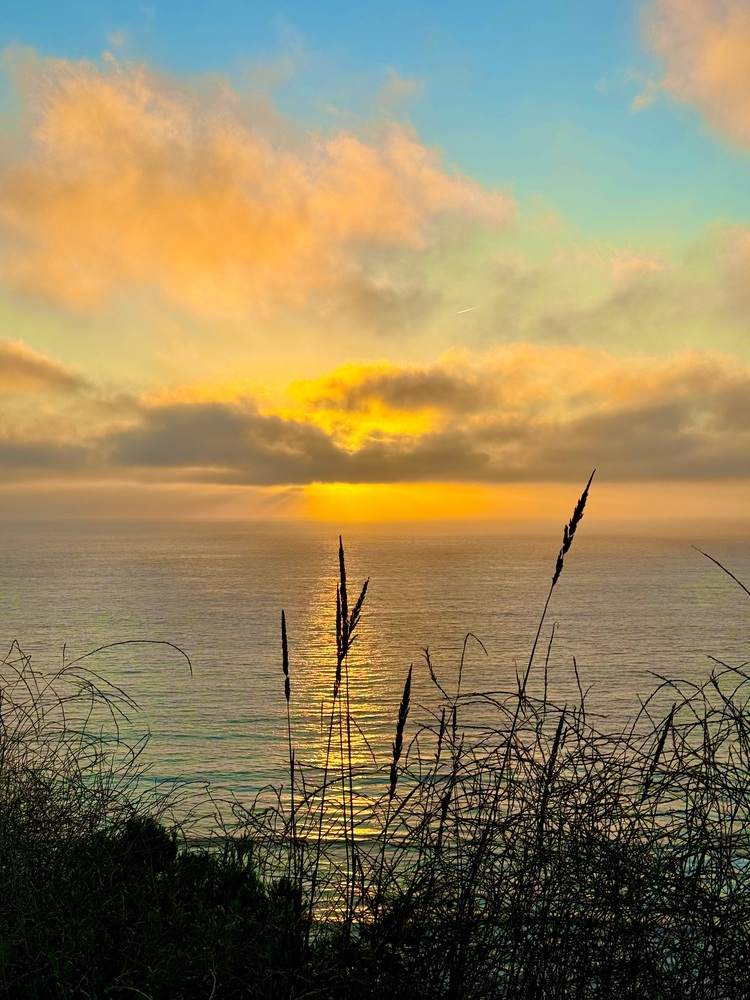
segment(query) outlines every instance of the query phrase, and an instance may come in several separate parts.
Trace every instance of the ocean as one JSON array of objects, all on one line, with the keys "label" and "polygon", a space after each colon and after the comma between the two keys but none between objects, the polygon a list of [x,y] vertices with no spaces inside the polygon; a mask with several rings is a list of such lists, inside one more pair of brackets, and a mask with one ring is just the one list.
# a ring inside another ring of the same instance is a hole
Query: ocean
[{"label": "ocean", "polygon": [[[15,639],[39,671],[49,673],[96,648],[123,641],[80,662],[97,672],[97,683],[121,687],[140,707],[122,727],[128,737],[151,732],[142,758],[157,780],[189,779],[249,801],[261,787],[286,780],[286,709],[281,661],[280,616],[284,608],[289,631],[292,726],[299,757],[315,764],[322,754],[321,715],[330,704],[335,667],[335,593],[338,574],[338,535],[330,525],[289,523],[8,522],[0,525],[0,640],[7,650]],[[424,661],[426,647],[441,685],[452,695],[467,634],[462,691],[511,691],[526,667],[561,540],[561,531],[524,535],[418,523],[346,525],[344,537],[351,603],[365,578],[371,580],[349,665],[357,763],[387,762],[402,689],[409,666],[414,664],[412,727],[436,710],[437,694]],[[645,538],[589,534],[583,520],[550,606],[531,678],[531,692],[540,693],[551,627],[556,626],[548,667],[549,696],[561,704],[578,701],[574,656],[592,719],[605,728],[623,726],[662,677],[705,680],[714,658],[736,667],[750,658],[750,596],[690,545],[693,540],[750,585],[750,539]],[[193,666],[167,644],[133,644],[133,639],[169,642],[184,650]]]}]

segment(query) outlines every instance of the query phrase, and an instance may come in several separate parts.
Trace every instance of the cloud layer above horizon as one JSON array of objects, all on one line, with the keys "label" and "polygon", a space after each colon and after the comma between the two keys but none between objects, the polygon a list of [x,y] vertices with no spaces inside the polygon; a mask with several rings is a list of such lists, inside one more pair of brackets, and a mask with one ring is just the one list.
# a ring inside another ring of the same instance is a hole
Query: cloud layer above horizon
[{"label": "cloud layer above horizon", "polygon": [[110,480],[118,474],[154,481],[269,486],[348,482],[352,483],[577,481],[596,455],[604,477],[611,480],[745,478],[750,470],[750,367],[726,355],[685,351],[665,358],[623,357],[589,349],[518,344],[480,354],[455,352],[428,366],[369,363],[344,366],[316,379],[290,385],[286,406],[272,408],[247,395],[214,400],[188,387],[169,401],[105,400],[81,389],[82,383],[48,359],[33,358],[43,377],[28,387],[40,396],[75,394],[77,411],[96,407],[98,423],[58,424],[58,434],[50,434],[47,420],[30,433],[5,432],[0,440],[0,464],[6,477],[61,470]]}]

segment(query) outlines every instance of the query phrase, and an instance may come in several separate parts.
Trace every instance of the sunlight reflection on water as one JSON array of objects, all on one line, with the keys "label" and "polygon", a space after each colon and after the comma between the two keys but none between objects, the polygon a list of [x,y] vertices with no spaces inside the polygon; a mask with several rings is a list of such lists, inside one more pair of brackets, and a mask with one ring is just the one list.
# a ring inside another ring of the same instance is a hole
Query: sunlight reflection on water
[{"label": "sunlight reflection on water", "polygon": [[[0,568],[4,582],[0,611],[6,646],[16,637],[40,669],[60,667],[63,643],[69,658],[114,640],[165,639],[186,649],[194,666],[192,679],[181,657],[164,647],[121,647],[98,654],[93,667],[136,699],[142,711],[132,721],[132,731],[153,733],[145,754],[156,777],[171,779],[180,775],[250,796],[268,782],[284,783],[287,752],[279,625],[282,607],[286,611],[290,642],[293,731],[299,756],[313,766],[322,763],[335,667],[336,534],[327,526],[256,524],[16,524],[0,526]],[[414,663],[412,726],[427,717],[438,701],[421,653],[428,646],[440,682],[452,694],[464,636],[472,630],[487,649],[468,643],[463,691],[510,690],[525,667],[559,544],[557,533],[541,537],[451,533],[413,525],[408,534],[369,524],[349,527],[345,539],[350,590],[355,596],[367,575],[372,579],[350,665],[354,764],[387,763],[406,671]],[[558,622],[549,668],[550,695],[561,703],[578,699],[572,659],[575,654],[584,686],[592,685],[589,707],[622,722],[638,708],[637,694],[648,694],[656,682],[649,672],[701,679],[709,669],[708,653],[734,665],[746,661],[750,644],[750,604],[739,588],[684,541],[586,536],[585,523],[573,546],[550,609],[548,624]],[[744,540],[705,546],[742,579],[750,580],[750,545]],[[532,692],[540,693],[547,630],[532,679]]]}]

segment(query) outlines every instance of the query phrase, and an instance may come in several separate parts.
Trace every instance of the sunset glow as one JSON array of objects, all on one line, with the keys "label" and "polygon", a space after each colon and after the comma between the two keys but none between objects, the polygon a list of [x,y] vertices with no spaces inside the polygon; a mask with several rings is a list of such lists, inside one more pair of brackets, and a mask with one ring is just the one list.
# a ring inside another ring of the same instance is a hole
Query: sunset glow
[{"label": "sunset glow", "polygon": [[[386,5],[374,22],[362,4],[345,13],[221,0],[207,13],[170,2],[147,7],[119,0],[85,7],[34,3],[3,18],[0,95],[0,512],[5,516],[101,516],[112,493],[111,516],[502,520],[545,518],[562,489],[568,499],[596,466],[612,520],[634,521],[663,506],[667,518],[742,518],[740,497],[750,498],[750,74],[750,15],[737,0],[576,1],[532,22],[522,3],[474,5],[469,17],[439,2],[421,19],[413,5]],[[626,496],[650,497],[655,505],[620,502]]]}]

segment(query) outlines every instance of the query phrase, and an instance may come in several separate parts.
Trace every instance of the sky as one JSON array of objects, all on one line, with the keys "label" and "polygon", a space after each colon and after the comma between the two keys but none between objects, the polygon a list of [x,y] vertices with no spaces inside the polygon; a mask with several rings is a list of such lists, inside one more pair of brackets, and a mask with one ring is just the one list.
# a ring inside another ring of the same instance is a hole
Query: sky
[{"label": "sky", "polygon": [[441,519],[518,523],[568,512],[595,467],[597,513],[604,524],[695,521],[750,523],[750,8],[745,0],[551,0],[319,2],[28,0],[5,11],[0,26],[0,515],[5,517]]}]

